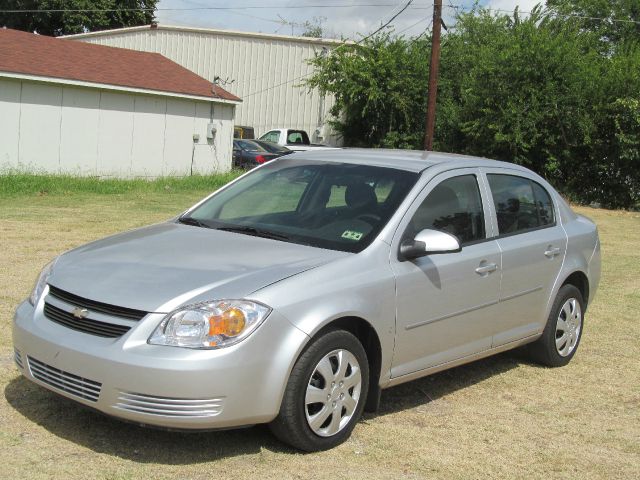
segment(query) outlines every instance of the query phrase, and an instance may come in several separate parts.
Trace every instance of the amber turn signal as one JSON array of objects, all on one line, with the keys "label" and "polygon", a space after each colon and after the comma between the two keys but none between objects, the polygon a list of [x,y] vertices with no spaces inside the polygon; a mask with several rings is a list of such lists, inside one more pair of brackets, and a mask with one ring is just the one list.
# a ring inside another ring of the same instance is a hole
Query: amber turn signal
[{"label": "amber turn signal", "polygon": [[224,335],[228,337],[233,337],[239,335],[244,330],[246,322],[245,315],[239,308],[231,308],[218,315],[214,315],[209,318],[209,336]]}]

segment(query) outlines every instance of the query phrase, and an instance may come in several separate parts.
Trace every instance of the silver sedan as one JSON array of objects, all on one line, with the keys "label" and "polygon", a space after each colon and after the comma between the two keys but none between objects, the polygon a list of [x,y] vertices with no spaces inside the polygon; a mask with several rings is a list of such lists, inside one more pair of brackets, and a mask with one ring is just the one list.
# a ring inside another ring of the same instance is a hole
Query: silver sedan
[{"label": "silver sedan", "polygon": [[585,310],[594,297],[600,276],[600,248],[596,226],[585,217],[575,214],[548,182],[525,168],[497,161],[430,152],[341,150],[298,153],[266,164],[232,182],[171,221],[108,237],[62,254],[44,268],[29,299],[17,307],[13,329],[16,364],[26,378],[46,388],[115,417],[148,425],[185,429],[211,429],[266,423],[281,440],[307,452],[331,448],[347,439],[364,410],[376,411],[383,389],[522,345],[542,364],[553,367],[566,365],[576,352],[582,334]]}]

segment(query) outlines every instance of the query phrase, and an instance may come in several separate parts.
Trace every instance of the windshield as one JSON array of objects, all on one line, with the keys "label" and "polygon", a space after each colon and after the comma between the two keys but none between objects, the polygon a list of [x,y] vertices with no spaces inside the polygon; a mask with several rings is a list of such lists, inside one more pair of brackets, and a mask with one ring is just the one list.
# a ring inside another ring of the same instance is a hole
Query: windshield
[{"label": "windshield", "polygon": [[239,148],[246,151],[258,151],[263,152],[268,151],[264,147],[256,142],[248,140],[234,140],[234,142],[237,146]]},{"label": "windshield", "polygon": [[181,222],[200,227],[213,228],[324,248],[352,252],[359,252],[369,245],[384,226],[417,180],[418,174],[396,169],[353,164],[328,163],[286,159],[273,162],[249,174],[210,198],[187,215],[181,218]]}]

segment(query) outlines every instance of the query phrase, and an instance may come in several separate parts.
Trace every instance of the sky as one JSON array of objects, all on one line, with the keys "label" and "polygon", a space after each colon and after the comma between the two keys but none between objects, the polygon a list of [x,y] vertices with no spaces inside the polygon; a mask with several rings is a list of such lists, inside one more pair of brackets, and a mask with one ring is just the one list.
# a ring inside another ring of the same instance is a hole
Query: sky
[{"label": "sky", "polygon": [[[326,37],[357,39],[373,31],[390,19],[406,4],[407,0],[237,0],[231,2],[222,0],[160,0],[157,6],[156,19],[160,24],[212,28],[292,35],[300,35],[304,30],[303,23],[320,19]],[[431,25],[433,0],[414,0],[411,6],[398,16],[391,24],[396,32],[406,35],[418,35]],[[544,3],[544,0],[479,0],[480,5],[490,8],[512,12],[517,5],[524,12],[530,11],[537,3]],[[455,10],[448,5],[455,5],[464,9],[470,8],[475,0],[443,0],[443,17],[446,23],[452,23]],[[207,10],[202,7],[218,7],[233,8],[233,10]],[[261,8],[245,8],[257,6]]]}]

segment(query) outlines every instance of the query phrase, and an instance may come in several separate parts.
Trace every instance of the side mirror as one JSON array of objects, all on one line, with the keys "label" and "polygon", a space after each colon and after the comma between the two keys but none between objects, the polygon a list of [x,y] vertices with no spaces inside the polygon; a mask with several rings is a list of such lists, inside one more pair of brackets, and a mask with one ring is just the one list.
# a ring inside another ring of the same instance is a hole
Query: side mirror
[{"label": "side mirror", "polygon": [[400,261],[410,260],[424,256],[434,254],[438,254],[453,253],[461,251],[461,247],[457,238],[453,235],[442,231],[429,229],[424,229],[417,234],[413,240],[407,240],[402,243],[400,247]]}]

